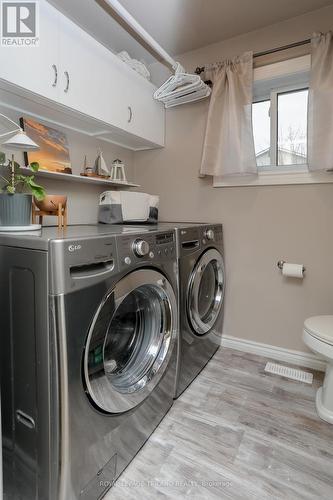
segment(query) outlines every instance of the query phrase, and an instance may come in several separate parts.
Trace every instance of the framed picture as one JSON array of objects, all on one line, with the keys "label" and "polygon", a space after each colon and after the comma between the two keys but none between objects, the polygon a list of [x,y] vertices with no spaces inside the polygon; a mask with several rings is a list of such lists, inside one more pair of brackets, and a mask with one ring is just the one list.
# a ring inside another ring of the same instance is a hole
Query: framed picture
[{"label": "framed picture", "polygon": [[67,137],[64,133],[40,123],[34,120],[25,118],[20,118],[20,124],[23,130],[25,130],[27,134],[40,148],[39,150],[26,152],[24,154],[25,164],[28,165],[33,162],[38,162],[41,170],[46,170],[51,172],[72,173]]}]

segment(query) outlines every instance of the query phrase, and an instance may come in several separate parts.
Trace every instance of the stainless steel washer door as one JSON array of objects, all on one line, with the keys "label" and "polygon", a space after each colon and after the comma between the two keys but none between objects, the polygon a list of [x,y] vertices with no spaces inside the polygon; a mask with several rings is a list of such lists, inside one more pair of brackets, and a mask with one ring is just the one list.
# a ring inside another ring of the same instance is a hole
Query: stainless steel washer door
[{"label": "stainless steel washer door", "polygon": [[223,259],[220,253],[215,249],[208,249],[201,257],[197,263],[193,271],[190,279],[187,300],[187,310],[190,323],[195,333],[199,335],[203,335],[211,330],[216,322],[221,311],[224,297],[225,277]]},{"label": "stainless steel washer door", "polygon": [[108,413],[122,413],[135,407],[143,401],[157,385],[167,367],[171,355],[177,332],[176,298],[171,285],[161,273],[150,269],[135,270],[119,281],[103,300],[94,317],[88,335],[84,358],[84,375],[87,393],[98,409]]}]

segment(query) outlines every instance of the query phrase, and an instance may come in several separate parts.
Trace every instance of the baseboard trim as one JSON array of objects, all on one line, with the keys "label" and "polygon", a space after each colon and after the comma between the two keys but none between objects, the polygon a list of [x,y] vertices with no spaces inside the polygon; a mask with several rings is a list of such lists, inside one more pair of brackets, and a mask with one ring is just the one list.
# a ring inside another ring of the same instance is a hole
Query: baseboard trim
[{"label": "baseboard trim", "polygon": [[321,371],[325,371],[326,366],[326,362],[321,358],[315,354],[298,351],[248,340],[227,335],[222,335],[222,346],[233,349],[258,355],[296,365],[298,365]]}]

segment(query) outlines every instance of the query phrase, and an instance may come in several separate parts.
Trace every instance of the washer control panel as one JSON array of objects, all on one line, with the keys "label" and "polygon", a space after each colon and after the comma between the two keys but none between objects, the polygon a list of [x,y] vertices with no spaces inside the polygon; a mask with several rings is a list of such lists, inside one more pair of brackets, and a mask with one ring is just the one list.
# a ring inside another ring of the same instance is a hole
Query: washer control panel
[{"label": "washer control panel", "polygon": [[118,271],[117,266],[117,261],[116,240],[114,236],[103,235],[97,238],[81,237],[74,239],[55,239],[50,241],[50,293],[55,295],[70,292],[74,290],[78,290],[113,276]]},{"label": "washer control panel", "polygon": [[175,236],[174,231],[160,232],[162,231],[157,231],[143,234],[129,235],[122,235],[117,237],[117,244],[119,261],[120,267],[125,268],[135,265],[138,263],[154,263],[161,262],[175,258],[176,253],[175,244]]}]

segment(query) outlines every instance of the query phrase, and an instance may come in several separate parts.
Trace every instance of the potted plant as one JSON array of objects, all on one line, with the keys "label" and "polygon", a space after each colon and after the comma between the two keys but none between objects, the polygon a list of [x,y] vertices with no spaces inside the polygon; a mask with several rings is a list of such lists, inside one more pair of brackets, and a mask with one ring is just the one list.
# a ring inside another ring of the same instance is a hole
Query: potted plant
[{"label": "potted plant", "polygon": [[[6,163],[5,154],[0,152],[1,178],[4,183],[2,187],[2,192],[0,195],[0,225],[5,226],[27,226],[31,224],[31,218],[32,200],[34,196],[38,200],[42,200],[45,196],[45,192],[44,188],[36,183],[34,179],[34,175],[26,175],[21,173],[20,165],[14,160],[14,156]],[[38,171],[40,165],[36,162],[32,162],[28,167],[34,173]]]}]

